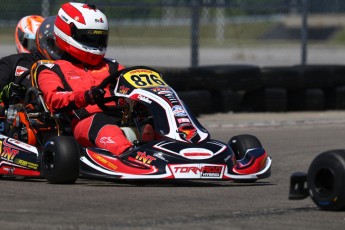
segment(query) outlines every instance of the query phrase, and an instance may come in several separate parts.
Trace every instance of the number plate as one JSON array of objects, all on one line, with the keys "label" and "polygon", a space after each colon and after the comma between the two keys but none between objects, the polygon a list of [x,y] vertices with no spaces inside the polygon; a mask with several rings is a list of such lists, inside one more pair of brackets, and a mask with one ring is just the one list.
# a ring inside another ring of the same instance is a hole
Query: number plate
[{"label": "number plate", "polygon": [[167,85],[161,77],[160,74],[154,71],[147,69],[136,69],[128,72],[123,75],[127,82],[131,84],[133,87],[138,88],[146,88],[162,86],[167,86]]}]

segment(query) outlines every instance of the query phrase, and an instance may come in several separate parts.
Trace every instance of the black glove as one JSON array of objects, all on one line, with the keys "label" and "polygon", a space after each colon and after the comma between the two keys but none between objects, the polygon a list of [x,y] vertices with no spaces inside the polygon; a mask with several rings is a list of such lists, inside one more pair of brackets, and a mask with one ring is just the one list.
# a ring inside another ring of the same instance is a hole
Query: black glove
[{"label": "black glove", "polygon": [[9,103],[18,98],[24,99],[25,95],[26,89],[25,87],[21,85],[15,84],[12,81],[11,83],[5,86],[0,94],[0,102],[3,102],[5,105],[5,107],[8,107]]},{"label": "black glove", "polygon": [[102,89],[98,87],[91,87],[91,89],[85,92],[84,96],[87,103],[93,105],[97,102],[103,99],[105,94],[105,91]]}]

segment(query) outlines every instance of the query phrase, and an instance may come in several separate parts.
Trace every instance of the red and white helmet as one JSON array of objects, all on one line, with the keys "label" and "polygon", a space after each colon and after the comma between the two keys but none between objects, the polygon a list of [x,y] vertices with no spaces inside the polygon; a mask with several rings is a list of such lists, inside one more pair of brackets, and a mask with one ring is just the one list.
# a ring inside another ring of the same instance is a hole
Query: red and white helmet
[{"label": "red and white helmet", "polygon": [[75,3],[71,2],[63,4],[58,13],[55,23],[54,31],[56,39],[56,43],[59,48],[84,63],[91,65],[95,65],[99,64],[105,55],[108,42],[108,33],[109,31],[107,17],[93,5],[82,3]]},{"label": "red and white helmet", "polygon": [[16,48],[19,54],[20,53],[30,53],[30,49],[34,47],[35,47],[35,40],[36,32],[39,27],[43,21],[44,19],[43,17],[36,15],[32,15],[24,17],[18,22],[18,23],[16,27],[15,34],[15,38]]}]

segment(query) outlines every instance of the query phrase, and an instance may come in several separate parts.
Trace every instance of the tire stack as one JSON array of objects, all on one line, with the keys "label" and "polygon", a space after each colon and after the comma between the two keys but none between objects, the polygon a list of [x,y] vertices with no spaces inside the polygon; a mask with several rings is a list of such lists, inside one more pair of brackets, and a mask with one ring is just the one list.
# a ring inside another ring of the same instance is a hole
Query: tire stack
[{"label": "tire stack", "polygon": [[339,65],[315,65],[273,66],[260,67],[251,65],[216,65],[212,66],[206,66],[186,68],[168,68],[160,67],[156,69],[162,73],[163,77],[168,84],[175,89],[180,97],[196,115],[211,113],[235,111],[260,111],[273,112],[296,111],[317,111],[333,109],[345,109],[345,66]]},{"label": "tire stack", "polygon": [[333,83],[333,87],[326,91],[326,109],[333,109],[340,110],[345,109],[345,66],[339,65],[332,65],[334,66],[330,66]]},{"label": "tire stack", "polygon": [[242,110],[242,100],[243,96],[246,91],[258,89],[262,87],[261,74],[260,68],[256,66],[246,65],[217,65],[213,66],[207,66],[187,68],[155,68],[162,73],[163,77],[168,84],[175,89],[180,97],[190,108],[194,114],[198,115],[208,113],[224,112],[233,111],[238,111]]}]

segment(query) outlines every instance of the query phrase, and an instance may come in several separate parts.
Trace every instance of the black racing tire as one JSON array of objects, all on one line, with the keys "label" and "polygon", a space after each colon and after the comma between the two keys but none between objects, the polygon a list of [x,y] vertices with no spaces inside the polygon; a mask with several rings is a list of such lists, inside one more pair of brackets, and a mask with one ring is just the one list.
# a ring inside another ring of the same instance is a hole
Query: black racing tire
[{"label": "black racing tire", "polygon": [[179,91],[186,91],[191,89],[193,85],[194,80],[192,76],[191,75],[189,68],[179,67],[155,67],[156,70],[161,73],[163,78],[169,86],[171,86],[174,90]]},{"label": "black racing tire", "polygon": [[242,103],[244,110],[251,111],[262,111],[267,112],[265,111],[274,112],[279,112],[286,111],[287,109],[287,93],[286,89],[282,88],[262,88],[262,89],[251,91],[246,92],[243,98]]},{"label": "black racing tire", "polygon": [[314,64],[316,65],[296,65],[293,67],[297,69],[301,72],[302,80],[302,84],[303,88],[329,88],[334,86],[333,73],[332,69],[333,69],[332,65],[320,65]]},{"label": "black racing tire", "polygon": [[229,140],[228,145],[230,146],[234,153],[237,160],[238,160],[242,159],[245,155],[248,149],[262,147],[262,145],[258,138],[255,136],[248,134],[242,134],[233,137]]},{"label": "black racing tire", "polygon": [[208,66],[191,67],[189,70],[193,80],[192,89],[222,90],[245,91],[257,89],[262,86],[261,71],[260,67],[252,65],[212,65]]},{"label": "black racing tire", "polygon": [[300,70],[299,69],[292,66],[270,66],[266,67],[261,67],[262,80],[265,88],[283,88],[289,90],[294,90],[298,89],[303,88],[302,83],[302,75]]},{"label": "black racing tire", "polygon": [[48,141],[44,147],[42,152],[41,159],[41,168],[42,174],[50,183],[55,184],[73,184],[77,179],[79,175],[79,165],[80,151],[79,146],[75,139],[69,136],[55,136]]},{"label": "black racing tire", "polygon": [[[340,87],[336,87],[331,90],[331,96],[328,98],[327,103],[332,105],[327,108],[330,109],[345,109],[345,86],[338,86]],[[329,93],[328,95],[330,95]],[[334,104],[331,104],[332,103]]]},{"label": "black racing tire", "polygon": [[214,113],[223,112],[221,113],[232,111],[239,111],[241,106],[242,94],[239,92],[234,91],[230,90],[216,90],[214,91],[210,91],[211,95],[212,103],[212,112]]},{"label": "black racing tire", "polygon": [[315,204],[320,208],[324,210],[335,211],[340,211],[345,210],[345,150],[331,150],[320,154],[313,160],[309,168],[308,173],[307,182],[309,190],[310,195]]},{"label": "black racing tire", "polygon": [[189,109],[195,116],[198,116],[202,114],[208,114],[213,112],[212,109],[212,97],[210,92],[206,90],[190,90],[192,91],[187,91],[177,92],[177,93],[179,97],[185,104]]},{"label": "black racing tire", "polygon": [[324,110],[325,106],[326,108],[325,95],[323,89],[319,88],[308,88],[306,89],[294,91],[289,91],[288,94],[288,110],[293,111],[319,111]]}]

